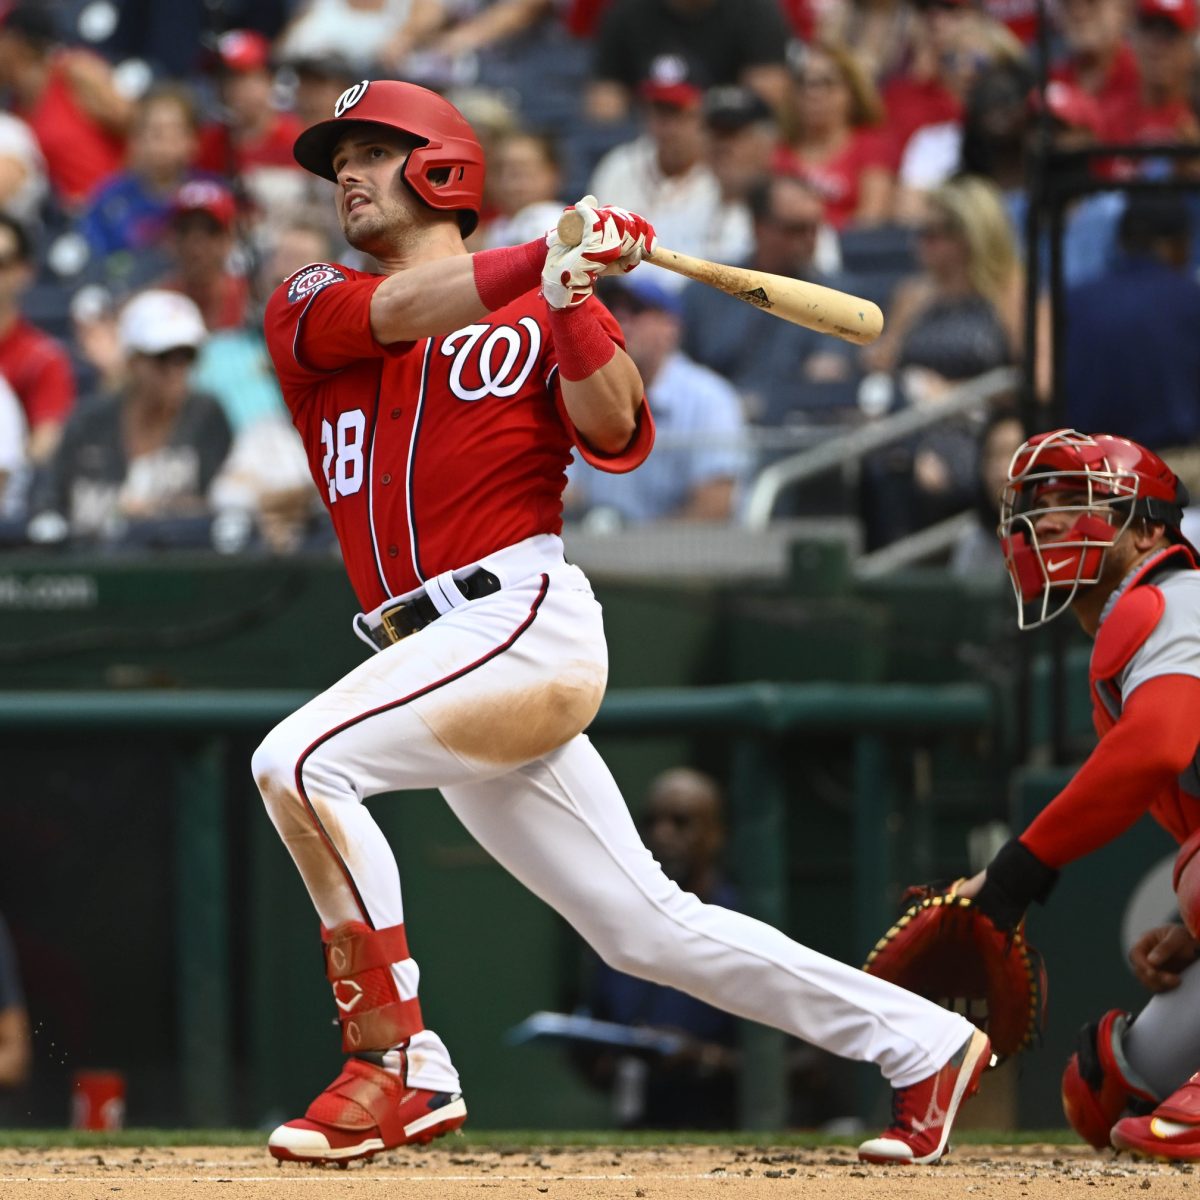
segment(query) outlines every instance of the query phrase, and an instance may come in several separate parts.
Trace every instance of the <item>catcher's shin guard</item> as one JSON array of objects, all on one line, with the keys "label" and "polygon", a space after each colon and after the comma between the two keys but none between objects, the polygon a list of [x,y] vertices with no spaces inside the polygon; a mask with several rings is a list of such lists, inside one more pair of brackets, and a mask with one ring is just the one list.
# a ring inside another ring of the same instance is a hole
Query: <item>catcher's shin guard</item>
[{"label": "catcher's shin guard", "polygon": [[1065,1115],[1076,1132],[1096,1149],[1107,1149],[1110,1144],[1110,1130],[1128,1108],[1151,1111],[1158,1098],[1136,1075],[1124,1055],[1121,1041],[1131,1019],[1128,1013],[1113,1009],[1080,1030],[1077,1052],[1069,1059],[1062,1078],[1062,1102]]},{"label": "catcher's shin guard", "polygon": [[331,983],[342,1030],[343,1051],[347,1053],[389,1049],[406,1041],[424,1028],[418,998],[401,999],[391,965],[410,958],[403,924],[377,930],[359,922],[345,922],[330,929],[322,928],[327,977]]}]

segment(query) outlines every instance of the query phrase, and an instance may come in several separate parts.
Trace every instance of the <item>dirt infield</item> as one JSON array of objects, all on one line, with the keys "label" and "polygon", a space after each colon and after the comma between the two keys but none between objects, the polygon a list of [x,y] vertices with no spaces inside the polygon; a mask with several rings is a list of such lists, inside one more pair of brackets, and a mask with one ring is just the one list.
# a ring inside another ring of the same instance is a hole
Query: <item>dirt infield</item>
[{"label": "dirt infield", "polygon": [[276,1165],[262,1149],[247,1147],[135,1147],[116,1149],[0,1148],[0,1198],[30,1200],[163,1200],[178,1196],[214,1196],[226,1200],[383,1200],[401,1196],[429,1200],[467,1197],[482,1200],[578,1200],[688,1200],[693,1197],[754,1198],[786,1194],[832,1200],[887,1196],[889,1200],[930,1200],[969,1196],[979,1200],[1041,1200],[1133,1195],[1149,1200],[1169,1196],[1200,1200],[1200,1177],[1190,1165],[1142,1162],[1065,1146],[961,1146],[938,1167],[884,1168],[858,1164],[852,1148],[840,1146],[813,1149],[676,1145],[657,1148],[474,1148],[465,1140],[452,1138],[420,1151],[393,1152],[343,1170]]}]

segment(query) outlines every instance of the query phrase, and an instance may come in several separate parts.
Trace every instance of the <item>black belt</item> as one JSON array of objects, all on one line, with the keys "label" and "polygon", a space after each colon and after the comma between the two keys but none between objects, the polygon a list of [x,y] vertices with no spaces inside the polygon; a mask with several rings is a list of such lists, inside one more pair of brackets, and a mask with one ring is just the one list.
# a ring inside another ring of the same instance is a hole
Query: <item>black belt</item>
[{"label": "black belt", "polygon": [[[383,649],[422,629],[437,619],[441,615],[427,593],[423,589],[410,599],[395,602],[392,606],[383,608],[379,614],[379,626],[365,630],[377,647]],[[501,589],[500,579],[480,566],[454,582],[469,602],[493,594]]]}]

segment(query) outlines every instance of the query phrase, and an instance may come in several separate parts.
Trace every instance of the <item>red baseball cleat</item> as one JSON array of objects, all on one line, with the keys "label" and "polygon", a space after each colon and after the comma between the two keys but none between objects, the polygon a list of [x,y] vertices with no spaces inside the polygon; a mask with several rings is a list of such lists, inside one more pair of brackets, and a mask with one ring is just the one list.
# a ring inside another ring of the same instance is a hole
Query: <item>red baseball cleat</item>
[{"label": "red baseball cleat", "polygon": [[468,1114],[461,1094],[436,1093],[406,1086],[395,1074],[359,1057],[348,1058],[343,1071],[310,1105],[304,1117],[281,1125],[270,1136],[268,1148],[276,1159],[314,1163],[343,1163],[408,1144],[423,1144],[462,1126]]},{"label": "red baseball cleat", "polygon": [[976,1092],[984,1069],[993,1062],[990,1041],[983,1032],[977,1030],[940,1070],[915,1084],[893,1090],[892,1124],[878,1137],[862,1143],[858,1149],[858,1157],[863,1161],[886,1164],[928,1164],[937,1162],[945,1151],[954,1120],[961,1103]]},{"label": "red baseball cleat", "polygon": [[1111,1144],[1117,1149],[1129,1151],[1136,1155],[1158,1159],[1200,1161],[1200,1073],[1197,1073],[1146,1116],[1124,1118],[1116,1123],[1110,1133]]}]

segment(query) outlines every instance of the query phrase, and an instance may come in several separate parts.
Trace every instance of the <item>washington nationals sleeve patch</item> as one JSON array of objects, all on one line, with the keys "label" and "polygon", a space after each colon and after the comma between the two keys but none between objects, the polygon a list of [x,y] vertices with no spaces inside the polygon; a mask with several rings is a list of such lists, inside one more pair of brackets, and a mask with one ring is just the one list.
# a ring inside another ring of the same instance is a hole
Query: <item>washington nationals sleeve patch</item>
[{"label": "washington nationals sleeve patch", "polygon": [[288,287],[287,298],[289,303],[305,300],[323,288],[336,283],[345,282],[347,277],[340,269],[329,264],[317,263],[303,268],[292,277]]}]

